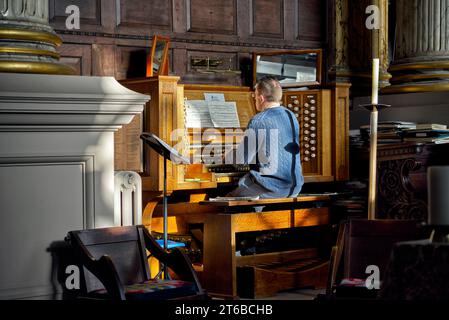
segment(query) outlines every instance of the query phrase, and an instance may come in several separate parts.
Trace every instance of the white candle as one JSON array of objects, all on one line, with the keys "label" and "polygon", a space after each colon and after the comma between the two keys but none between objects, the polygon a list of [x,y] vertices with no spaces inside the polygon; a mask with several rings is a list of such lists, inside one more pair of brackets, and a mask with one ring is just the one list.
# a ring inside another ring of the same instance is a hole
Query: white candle
[{"label": "white candle", "polygon": [[377,58],[373,60],[372,79],[372,91],[371,104],[376,105],[378,104],[378,96],[379,76],[379,59]]}]

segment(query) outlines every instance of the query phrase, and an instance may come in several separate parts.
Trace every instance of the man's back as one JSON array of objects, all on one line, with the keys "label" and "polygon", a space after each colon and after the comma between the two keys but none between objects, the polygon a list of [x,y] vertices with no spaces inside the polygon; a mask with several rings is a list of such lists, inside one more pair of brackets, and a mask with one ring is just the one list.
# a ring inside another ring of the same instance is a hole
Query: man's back
[{"label": "man's back", "polygon": [[249,136],[254,135],[257,141],[248,141],[248,149],[251,149],[251,143],[255,143],[257,152],[253,153],[247,151],[247,155],[246,159],[249,164],[253,164],[252,169],[249,174],[253,180],[263,187],[268,190],[268,197],[283,197],[296,196],[300,191],[304,181],[301,168],[299,144],[299,125],[293,113],[284,107],[279,106],[274,108],[269,108],[253,117],[248,126]]}]

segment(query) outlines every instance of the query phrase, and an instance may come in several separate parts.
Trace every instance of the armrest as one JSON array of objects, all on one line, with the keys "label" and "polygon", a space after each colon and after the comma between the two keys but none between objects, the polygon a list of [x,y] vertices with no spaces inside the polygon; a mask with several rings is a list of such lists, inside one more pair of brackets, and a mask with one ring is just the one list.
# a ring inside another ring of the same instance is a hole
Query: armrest
[{"label": "armrest", "polygon": [[193,268],[189,258],[187,257],[185,253],[178,248],[174,248],[168,253],[161,247],[159,245],[144,226],[139,226],[139,228],[143,233],[146,248],[155,258],[163,263],[172,270],[179,276],[181,280],[192,282],[197,286],[199,292],[203,292],[202,288],[196,273]]},{"label": "armrest", "polygon": [[117,272],[112,260],[108,255],[103,255],[97,260],[88,252],[76,234],[70,233],[69,234],[68,240],[74,249],[82,265],[86,267],[93,275],[97,277],[104,286],[111,298],[115,300],[126,300],[125,296],[124,289]]}]

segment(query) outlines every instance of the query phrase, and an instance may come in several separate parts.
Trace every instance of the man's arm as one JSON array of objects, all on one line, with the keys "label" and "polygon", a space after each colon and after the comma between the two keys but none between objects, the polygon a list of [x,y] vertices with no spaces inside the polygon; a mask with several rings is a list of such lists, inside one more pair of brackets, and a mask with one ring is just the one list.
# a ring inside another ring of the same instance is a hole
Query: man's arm
[{"label": "man's arm", "polygon": [[258,141],[263,137],[259,137],[259,132],[262,128],[258,121],[251,120],[248,126],[242,139],[237,148],[229,151],[224,155],[224,163],[241,164],[257,164],[257,154],[259,147],[263,141]]}]

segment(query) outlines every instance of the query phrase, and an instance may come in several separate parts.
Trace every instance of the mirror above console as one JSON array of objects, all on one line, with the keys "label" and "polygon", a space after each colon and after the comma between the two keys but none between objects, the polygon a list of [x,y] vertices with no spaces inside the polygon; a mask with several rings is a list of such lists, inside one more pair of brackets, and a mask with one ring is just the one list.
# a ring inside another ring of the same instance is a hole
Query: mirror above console
[{"label": "mirror above console", "polygon": [[316,86],[321,84],[322,49],[314,49],[312,50],[287,50],[277,51],[257,52],[253,53],[253,80],[254,84],[264,76],[273,76],[278,79],[282,87],[293,87]]}]

